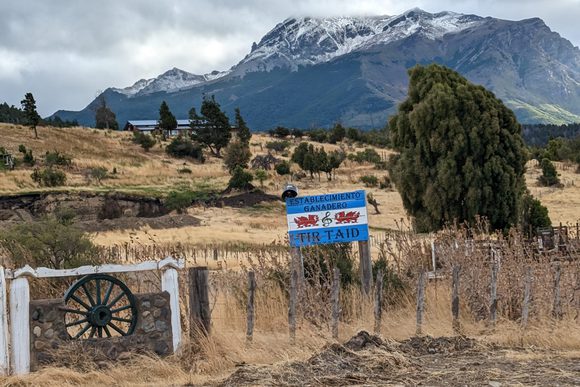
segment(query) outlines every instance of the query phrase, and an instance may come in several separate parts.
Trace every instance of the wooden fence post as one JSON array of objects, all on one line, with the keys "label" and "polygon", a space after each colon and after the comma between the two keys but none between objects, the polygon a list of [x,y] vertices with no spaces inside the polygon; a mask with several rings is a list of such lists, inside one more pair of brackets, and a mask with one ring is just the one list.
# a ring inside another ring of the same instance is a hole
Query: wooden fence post
[{"label": "wooden fence post", "polygon": [[455,334],[460,334],[459,308],[459,292],[460,270],[460,265],[454,265],[452,275],[452,301],[451,305],[452,315],[452,327]]},{"label": "wooden fence post", "polygon": [[295,343],[296,333],[296,306],[297,292],[296,290],[298,278],[298,274],[296,270],[292,269],[291,273],[290,284],[290,289],[289,310],[288,312],[289,330],[290,341],[292,345]]},{"label": "wooden fence post", "polygon": [[526,272],[524,288],[524,296],[522,308],[522,315],[521,324],[523,328],[527,327],[529,316],[529,307],[531,295],[532,275],[532,271],[531,267],[527,267]]},{"label": "wooden fence post", "polygon": [[375,323],[374,330],[376,334],[380,334],[381,327],[382,313],[383,289],[383,271],[381,267],[377,272],[375,284],[375,300],[374,311]]},{"label": "wooden fence post", "polygon": [[370,295],[372,284],[372,265],[369,241],[358,241],[359,250],[360,270],[361,282],[362,290],[365,295]]},{"label": "wooden fence post", "polygon": [[417,297],[416,320],[416,336],[422,335],[422,327],[424,307],[425,287],[425,272],[422,270],[420,274],[419,273],[417,292]]},{"label": "wooden fence post", "polygon": [[339,296],[340,290],[340,270],[337,268],[333,268],[333,278],[331,294],[332,312],[332,336],[334,339],[338,339],[338,329],[340,313],[340,300]]},{"label": "wooden fence post", "polygon": [[4,268],[0,266],[0,376],[7,376],[10,370],[9,353],[8,319],[8,305],[7,298],[6,281],[4,272]]},{"label": "wooden fence post", "polygon": [[179,349],[181,342],[181,323],[180,308],[179,285],[177,267],[173,264],[169,264],[166,266],[161,266],[162,273],[161,280],[162,290],[168,292],[170,296],[170,301],[171,321],[173,341],[173,351],[175,352]]},{"label": "wooden fence post", "polygon": [[28,374],[30,371],[30,340],[29,307],[30,296],[29,293],[29,283],[25,275],[12,280],[10,290],[10,308],[11,330],[11,344],[13,373],[17,375]]},{"label": "wooden fence post", "polygon": [[302,252],[301,253],[300,247],[291,247],[290,251],[291,259],[291,270],[297,270],[297,286],[301,291],[304,280],[304,268]]},{"label": "wooden fence post", "polygon": [[248,274],[248,290],[247,313],[247,324],[246,339],[248,343],[251,343],[253,340],[254,320],[255,312],[254,306],[255,296],[256,283],[255,278],[255,273],[251,270]]},{"label": "wooden fence post", "polygon": [[211,325],[211,313],[209,301],[208,280],[209,275],[207,267],[196,267],[188,269],[189,289],[189,300],[190,322],[190,335],[193,340],[199,331],[206,335],[210,335]]},{"label": "wooden fence post", "polygon": [[490,284],[491,292],[490,315],[490,322],[492,327],[495,327],[497,316],[497,283],[498,267],[492,252],[492,261],[491,282],[491,286]]},{"label": "wooden fence post", "polygon": [[558,261],[555,266],[554,280],[553,285],[554,286],[553,291],[553,306],[552,313],[553,317],[557,319],[561,319],[562,317],[561,299],[560,288],[561,271],[561,267]]}]

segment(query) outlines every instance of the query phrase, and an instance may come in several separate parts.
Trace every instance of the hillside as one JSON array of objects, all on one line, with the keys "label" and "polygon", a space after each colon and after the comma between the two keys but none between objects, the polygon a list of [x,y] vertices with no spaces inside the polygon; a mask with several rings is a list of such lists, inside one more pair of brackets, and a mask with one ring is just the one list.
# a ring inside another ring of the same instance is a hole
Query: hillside
[{"label": "hillside", "polygon": [[[522,123],[549,123],[560,124],[580,121],[580,50],[537,18],[515,21],[446,12],[432,14],[418,9],[412,9],[400,15],[350,18],[290,18],[279,24],[266,34],[238,64],[226,71],[197,75],[175,68],[151,79],[143,79],[126,88],[110,87],[102,94],[122,125],[129,119],[152,119],[164,99],[179,118],[185,118],[191,106],[199,107],[202,95],[214,95],[231,117],[235,108],[239,106],[252,130],[262,131],[279,125],[304,128],[330,126],[336,123],[363,128],[382,128],[407,93],[407,69],[417,64],[439,63],[457,71],[473,82],[490,89],[512,109]],[[97,99],[78,112],[60,110],[54,115],[90,126],[94,125],[94,109]]]},{"label": "hillside", "polygon": [[[147,197],[165,197],[171,190],[188,189],[204,195],[218,195],[225,189],[229,177],[220,160],[209,157],[205,165],[168,157],[158,144],[147,153],[131,142],[131,134],[81,128],[64,129],[44,127],[39,128],[39,139],[35,140],[27,127],[0,124],[1,145],[17,155],[18,144],[24,144],[33,151],[41,167],[44,152],[57,150],[72,157],[72,166],[66,169],[67,185],[55,189],[41,188],[30,177],[33,168],[20,165],[16,170],[0,172],[0,195],[26,194],[32,192],[81,192],[98,193],[117,192]],[[252,205],[236,204],[213,206],[200,205],[191,207],[187,214],[198,220],[192,224],[182,218],[174,217],[157,224],[153,220],[125,225],[120,229],[111,230],[101,229],[93,235],[96,242],[105,245],[120,244],[138,239],[143,243],[191,242],[191,235],[195,235],[195,243],[226,243],[230,242],[267,243],[283,240],[286,234],[285,206],[281,201],[275,200]],[[580,219],[580,177],[573,168],[556,162],[564,187],[563,189],[539,187],[536,182],[540,171],[534,163],[528,165],[527,183],[532,193],[548,207],[553,223],[577,223]],[[361,175],[385,176],[388,172],[376,170],[372,164],[360,164],[346,160],[332,181],[305,178],[294,183],[299,187],[301,195],[362,189]],[[377,215],[369,207],[371,234],[378,234],[388,229],[396,229],[398,223],[406,217],[399,194],[394,190],[366,188],[379,201],[381,214]],[[287,179],[270,170],[263,191],[278,198]],[[265,135],[254,135],[251,142],[253,155],[267,154],[264,144],[273,139]],[[100,182],[87,177],[87,171],[98,166],[106,168],[111,177]],[[342,145],[350,153],[364,149],[346,143]],[[324,144],[326,150],[337,149],[338,145]],[[391,152],[378,149],[385,157]],[[191,173],[178,172],[187,168]],[[298,141],[293,141],[291,147],[296,145]],[[286,157],[274,154],[280,159]],[[292,169],[299,170],[295,164]]]}]

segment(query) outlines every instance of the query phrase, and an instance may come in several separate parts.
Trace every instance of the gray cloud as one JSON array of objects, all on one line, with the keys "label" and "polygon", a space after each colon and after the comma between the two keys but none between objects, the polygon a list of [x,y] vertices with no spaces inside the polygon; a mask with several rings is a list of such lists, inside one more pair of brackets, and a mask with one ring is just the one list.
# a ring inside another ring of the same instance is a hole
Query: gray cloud
[{"label": "gray cloud", "polygon": [[30,90],[35,95],[40,114],[47,115],[60,108],[75,110],[81,109],[95,96],[96,92],[110,86],[125,87],[142,78],[153,77],[175,66],[194,73],[206,73],[215,69],[222,70],[231,67],[247,54],[253,41],[257,41],[275,25],[290,16],[319,16],[397,14],[415,5],[432,12],[445,10],[518,20],[531,17],[541,17],[553,30],[580,46],[580,30],[575,27],[580,14],[580,0],[439,0],[433,1],[419,0],[413,5],[392,0],[296,0],[292,1],[270,0],[191,0],[154,1],[150,0],[103,0],[95,2],[67,0],[3,0],[0,5],[0,102],[18,105],[24,94]]}]

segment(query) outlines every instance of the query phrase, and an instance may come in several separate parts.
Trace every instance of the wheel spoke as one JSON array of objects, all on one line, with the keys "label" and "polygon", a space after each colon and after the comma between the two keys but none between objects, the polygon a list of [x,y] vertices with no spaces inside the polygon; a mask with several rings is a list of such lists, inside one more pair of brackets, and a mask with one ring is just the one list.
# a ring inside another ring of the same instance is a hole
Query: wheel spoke
[{"label": "wheel spoke", "polygon": [[66,328],[80,324],[82,324],[89,321],[85,318],[80,320],[79,320],[69,323],[65,324],[65,327],[68,327]]},{"label": "wheel spoke", "polygon": [[111,321],[112,320],[123,322],[131,323],[132,321],[131,319],[127,319],[116,317],[112,316],[114,317],[111,317]]},{"label": "wheel spoke", "polygon": [[107,305],[110,308],[118,302],[125,294],[126,293],[122,292],[120,294],[116,296],[112,302]]},{"label": "wheel spoke", "polygon": [[97,304],[101,304],[101,294],[100,279],[97,278],[96,281],[96,298]]},{"label": "wheel spoke", "polygon": [[81,287],[86,295],[91,306],[95,306],[96,305],[92,297],[86,287],[85,284],[82,284]]},{"label": "wheel spoke", "polygon": [[119,328],[113,324],[109,322],[107,325],[109,326],[120,334],[124,336],[126,335],[126,332],[123,331]]},{"label": "wheel spoke", "polygon": [[80,337],[91,327],[90,324],[87,323],[85,327],[83,327],[83,329],[76,334],[74,338],[77,339]]},{"label": "wheel spoke", "polygon": [[112,282],[110,282],[109,286],[106,292],[104,299],[102,303],[106,305],[109,299],[113,288],[115,284]]},{"label": "wheel spoke", "polygon": [[104,326],[103,328],[107,336],[108,337],[112,337],[112,336],[107,326]]},{"label": "wheel spoke", "polygon": [[72,299],[82,306],[87,310],[89,310],[92,308],[83,301],[75,295],[73,295],[75,294],[71,295],[71,299]]},{"label": "wheel spoke", "polygon": [[68,308],[62,307],[58,309],[67,313],[71,313],[83,315],[86,315],[87,313],[86,311],[82,311],[75,309]]},{"label": "wheel spoke", "polygon": [[91,328],[91,332],[90,330],[89,338],[90,338],[94,337],[96,330],[94,326],[92,327]]},{"label": "wheel spoke", "polygon": [[98,337],[101,338],[102,338],[102,327],[99,326],[98,329]]},{"label": "wheel spoke", "polygon": [[116,309],[111,310],[111,313],[114,314],[124,310],[128,309],[132,307],[131,305],[127,305]]}]

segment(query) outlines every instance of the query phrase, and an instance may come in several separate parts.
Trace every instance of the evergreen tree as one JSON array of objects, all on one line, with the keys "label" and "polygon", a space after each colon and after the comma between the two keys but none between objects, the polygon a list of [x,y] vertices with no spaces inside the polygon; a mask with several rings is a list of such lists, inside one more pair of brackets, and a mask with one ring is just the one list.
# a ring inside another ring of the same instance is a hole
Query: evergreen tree
[{"label": "evergreen tree", "polygon": [[21,102],[22,107],[24,115],[25,122],[27,126],[34,130],[35,138],[38,139],[37,126],[40,120],[40,117],[36,110],[36,105],[35,100],[32,93],[29,92],[25,94],[25,98]]},{"label": "evergreen tree", "polygon": [[247,145],[248,147],[252,135],[250,130],[245,121],[241,115],[240,110],[241,109],[237,108],[235,110],[235,119],[236,125],[238,132],[238,138],[242,143]]},{"label": "evergreen tree", "polygon": [[551,226],[551,221],[549,217],[548,210],[538,199],[536,199],[527,191],[522,198],[522,212],[520,221],[521,229],[526,236],[531,237],[535,234],[537,229]]},{"label": "evergreen tree", "polygon": [[166,102],[162,101],[159,111],[159,119],[158,121],[159,127],[162,131],[166,132],[174,130],[177,128],[177,121],[175,117],[170,110]]},{"label": "evergreen tree", "polygon": [[560,181],[556,170],[552,162],[547,158],[543,158],[540,164],[542,171],[542,175],[538,179],[541,185],[546,186],[555,186],[560,185]]},{"label": "evergreen tree", "polygon": [[198,142],[208,147],[213,155],[217,157],[221,157],[221,149],[227,146],[231,138],[231,129],[228,117],[226,116],[213,96],[210,98],[204,97],[201,108],[202,120],[195,119],[195,121],[203,121],[196,127],[192,126],[193,131],[192,136]]},{"label": "evergreen tree", "polygon": [[392,144],[400,154],[391,159],[389,167],[390,173],[402,197],[405,209],[415,218],[416,226],[419,231],[439,230],[445,223],[455,221],[473,222],[477,215],[485,216],[493,229],[505,229],[518,222],[521,197],[525,189],[524,172],[527,155],[523,143],[520,126],[512,112],[490,92],[481,86],[474,85],[452,70],[434,64],[427,67],[417,66],[409,71],[410,78],[408,98],[399,106],[398,114],[390,119],[389,128]]},{"label": "evergreen tree", "polygon": [[119,125],[118,124],[115,113],[107,106],[105,98],[101,95],[98,102],[99,104],[95,112],[95,124],[96,128],[101,129],[107,129],[118,130]]}]

